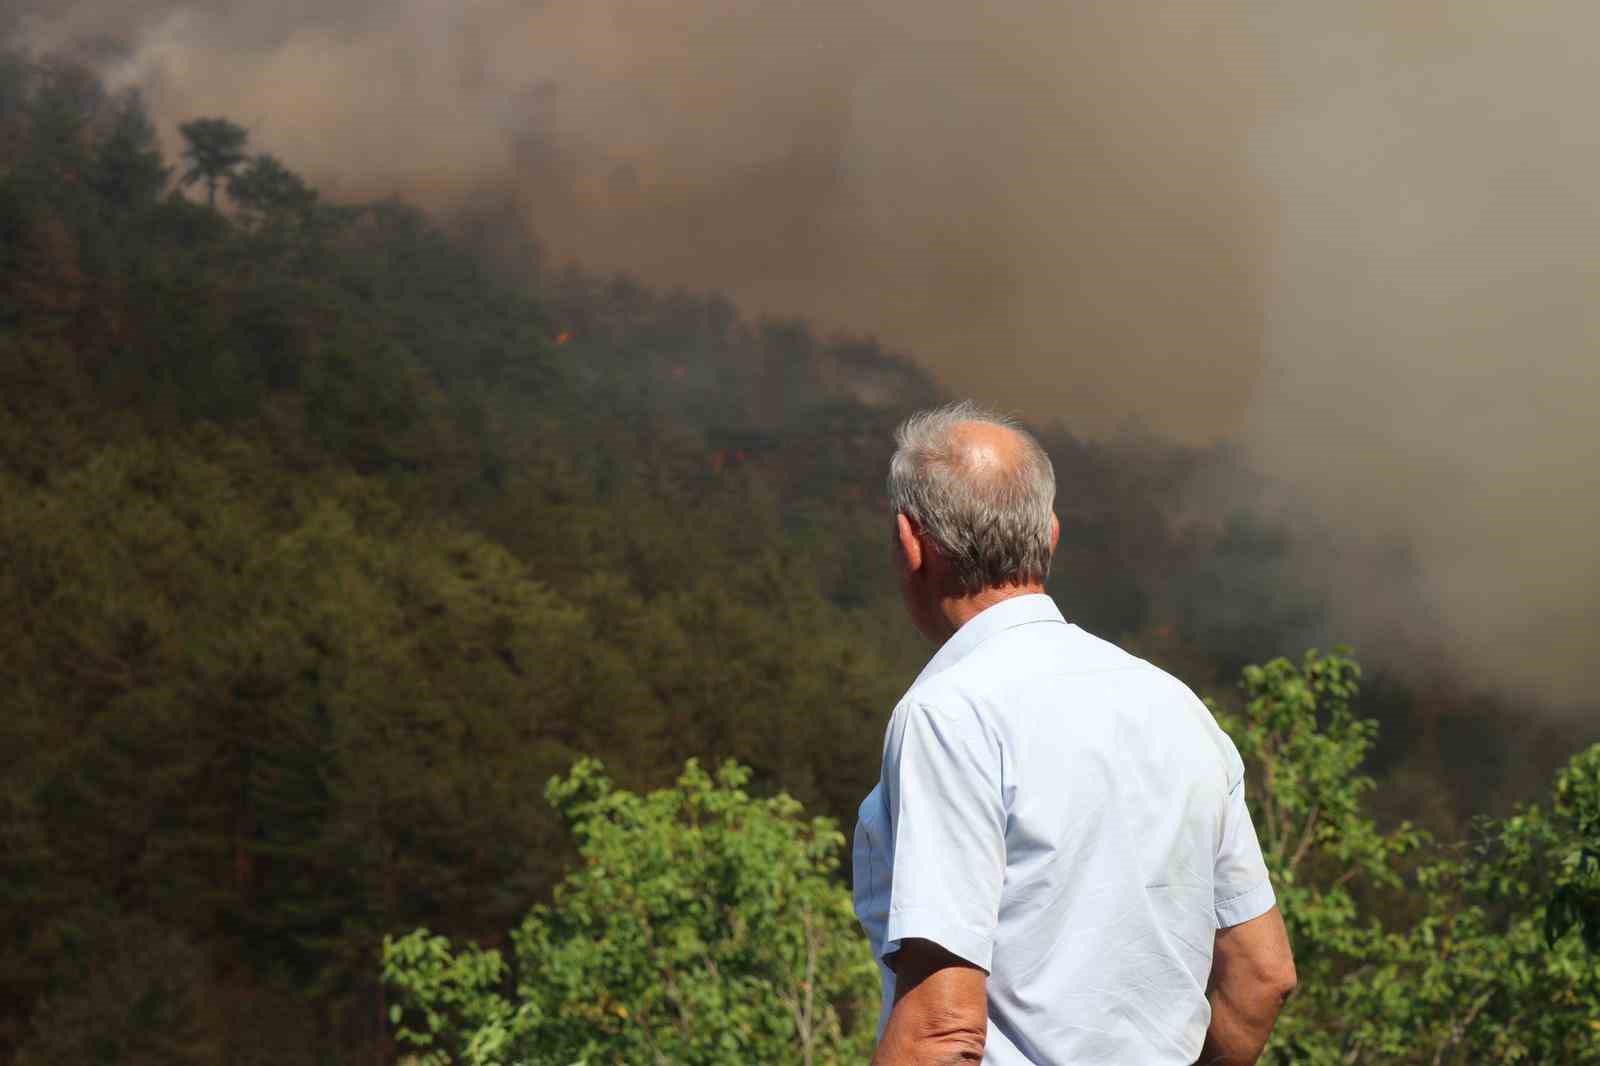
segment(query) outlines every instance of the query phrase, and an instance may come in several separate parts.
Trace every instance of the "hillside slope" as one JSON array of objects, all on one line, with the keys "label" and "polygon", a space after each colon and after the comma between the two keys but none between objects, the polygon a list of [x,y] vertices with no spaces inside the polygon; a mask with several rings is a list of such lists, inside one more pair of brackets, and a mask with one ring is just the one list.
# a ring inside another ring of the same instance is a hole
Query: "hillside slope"
[{"label": "hillside slope", "polygon": [[[46,1035],[73,1032],[106,1061],[273,1062],[380,1061],[387,1052],[374,949],[384,932],[422,925],[468,937],[501,931],[555,880],[569,856],[540,788],[581,754],[599,755],[626,786],[663,782],[690,756],[740,758],[763,790],[787,789],[817,811],[847,821],[875,775],[884,715],[923,657],[886,580],[882,477],[896,420],[944,396],[927,374],[863,338],[820,338],[803,321],[749,321],[718,296],[664,291],[485,252],[494,211],[444,224],[400,203],[329,204],[278,161],[245,153],[218,177],[217,207],[176,182],[196,161],[163,161],[137,99],[113,97],[81,69],[12,55],[0,61],[0,604],[0,782],[0,943],[0,1060],[47,1061]],[[1245,661],[1299,648],[1321,624],[1315,582],[1287,571],[1284,535],[1250,515],[1202,515],[1180,504],[1185,488],[1233,460],[1141,437],[1085,442],[1059,426],[1041,428],[1060,474],[1066,534],[1052,587],[1073,618],[1212,687]]]}]

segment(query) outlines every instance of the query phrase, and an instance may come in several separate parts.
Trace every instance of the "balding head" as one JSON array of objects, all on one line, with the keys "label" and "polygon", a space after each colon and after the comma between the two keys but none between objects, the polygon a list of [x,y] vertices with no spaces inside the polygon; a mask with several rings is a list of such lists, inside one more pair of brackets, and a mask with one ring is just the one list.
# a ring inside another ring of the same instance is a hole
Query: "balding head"
[{"label": "balding head", "polygon": [[1053,544],[1052,527],[1055,484],[1052,463],[1034,438],[1011,419],[963,402],[916,414],[899,427],[887,488],[893,512],[905,515],[930,537],[948,563],[955,579],[965,593],[1006,586],[1042,584],[1048,573]]}]

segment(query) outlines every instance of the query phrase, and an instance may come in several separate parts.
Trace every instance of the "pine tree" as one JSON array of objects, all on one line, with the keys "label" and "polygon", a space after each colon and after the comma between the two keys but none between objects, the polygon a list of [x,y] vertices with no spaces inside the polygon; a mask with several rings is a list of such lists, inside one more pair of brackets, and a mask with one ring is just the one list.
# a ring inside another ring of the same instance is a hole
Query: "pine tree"
[{"label": "pine tree", "polygon": [[187,143],[182,155],[190,164],[180,179],[180,184],[186,187],[198,181],[205,181],[208,206],[215,207],[217,189],[247,157],[245,150],[249,131],[227,119],[215,117],[195,119],[180,125],[180,132]]}]

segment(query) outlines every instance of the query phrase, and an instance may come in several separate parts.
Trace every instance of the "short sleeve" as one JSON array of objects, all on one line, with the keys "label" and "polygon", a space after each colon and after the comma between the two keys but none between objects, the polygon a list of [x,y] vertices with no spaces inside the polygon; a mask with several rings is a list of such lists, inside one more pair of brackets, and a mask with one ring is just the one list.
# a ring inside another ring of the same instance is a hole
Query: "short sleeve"
[{"label": "short sleeve", "polygon": [[885,748],[883,787],[890,821],[891,881],[883,957],[895,952],[906,938],[923,938],[986,970],[990,969],[1005,867],[1005,820],[999,747],[969,708],[951,713],[914,703],[903,704],[892,720]]},{"label": "short sleeve", "polygon": [[1241,775],[1226,798],[1214,879],[1214,898],[1215,918],[1218,928],[1226,928],[1246,922],[1267,912],[1275,904],[1275,896],[1245,800],[1245,785]]}]

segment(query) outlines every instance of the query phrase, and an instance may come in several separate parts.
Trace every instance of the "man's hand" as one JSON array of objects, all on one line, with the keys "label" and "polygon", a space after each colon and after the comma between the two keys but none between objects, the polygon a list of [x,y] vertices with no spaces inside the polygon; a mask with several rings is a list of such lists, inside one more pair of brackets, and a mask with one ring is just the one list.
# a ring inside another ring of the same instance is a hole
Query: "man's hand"
[{"label": "man's hand", "polygon": [[1213,1016],[1197,1066],[1253,1066],[1259,1058],[1284,1002],[1297,986],[1292,954],[1281,914],[1275,906],[1260,917],[1217,931],[1208,991]]},{"label": "man's hand", "polygon": [[958,1066],[981,1063],[987,1033],[986,972],[927,940],[907,939],[889,962],[895,973],[895,998],[888,1023],[871,1066]]}]

